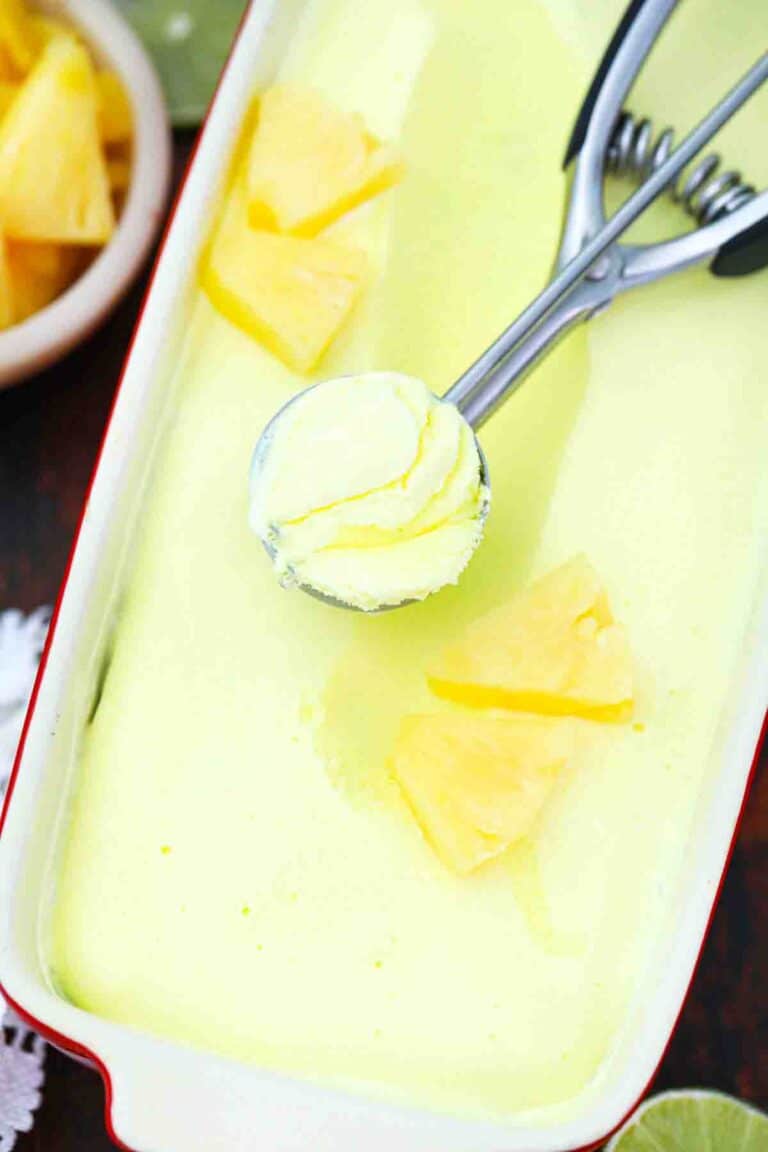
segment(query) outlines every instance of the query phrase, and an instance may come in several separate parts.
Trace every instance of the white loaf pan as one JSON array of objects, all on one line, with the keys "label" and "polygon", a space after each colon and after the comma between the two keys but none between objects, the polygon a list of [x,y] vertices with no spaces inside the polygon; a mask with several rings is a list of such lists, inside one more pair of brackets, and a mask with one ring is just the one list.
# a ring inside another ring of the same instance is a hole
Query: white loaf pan
[{"label": "white loaf pan", "polygon": [[496,1152],[567,1152],[599,1145],[635,1106],[654,1074],[680,1013],[733,844],[768,703],[768,603],[755,605],[750,637],[723,716],[710,782],[701,799],[682,874],[672,891],[668,930],[608,1060],[562,1119],[540,1114],[491,1123],[396,1107],[360,1095],[346,1094],[184,1048],[114,1024],[76,1008],[56,994],[47,972],[43,942],[54,869],[55,846],[76,764],[75,749],[97,682],[131,531],[165,413],[172,409],[166,367],[176,356],[191,298],[197,256],[245,110],[256,87],[267,79],[294,26],[300,3],[256,0],[246,16],[170,227],[119,389],[38,678],[10,788],[0,836],[0,986],[13,1006],[55,1045],[97,1066],[106,1082],[108,1127],[116,1141],[138,1152],[209,1152],[257,1149],[261,1152]]}]

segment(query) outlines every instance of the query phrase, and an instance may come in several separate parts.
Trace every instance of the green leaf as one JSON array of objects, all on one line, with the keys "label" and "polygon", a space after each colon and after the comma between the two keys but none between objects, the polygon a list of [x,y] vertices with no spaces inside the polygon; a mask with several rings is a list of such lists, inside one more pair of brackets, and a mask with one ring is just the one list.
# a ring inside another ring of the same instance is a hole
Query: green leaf
[{"label": "green leaf", "polygon": [[246,0],[118,0],[118,7],[141,36],[157,67],[165,90],[172,122],[177,126],[189,126],[199,123],[207,109],[240,19],[246,6]]}]

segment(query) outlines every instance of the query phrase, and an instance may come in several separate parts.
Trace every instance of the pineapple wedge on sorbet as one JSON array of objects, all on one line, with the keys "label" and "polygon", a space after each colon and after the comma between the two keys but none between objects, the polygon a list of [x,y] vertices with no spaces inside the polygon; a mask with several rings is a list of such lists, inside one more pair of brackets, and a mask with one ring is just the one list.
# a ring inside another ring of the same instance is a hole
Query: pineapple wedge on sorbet
[{"label": "pineapple wedge on sorbet", "polygon": [[0,216],[6,236],[19,239],[77,244],[104,244],[110,237],[116,224],[99,130],[97,89],[89,52],[73,38],[63,36],[49,41],[0,125]]},{"label": "pineapple wedge on sorbet", "polygon": [[247,176],[249,217],[252,225],[304,236],[312,236],[351,209],[395,184],[402,176],[403,166],[395,147],[381,143],[369,134],[361,118],[337,108],[313,90],[287,85],[279,85],[266,92],[260,102],[258,123],[250,147]]},{"label": "pineapple wedge on sorbet", "polygon": [[427,673],[431,689],[438,695],[472,707],[496,707],[556,715],[571,715],[602,721],[625,721],[631,714],[633,706],[633,669],[625,628],[614,621],[605,591],[594,569],[585,556],[578,556],[547,575],[507,603],[472,623],[460,640],[446,649]]},{"label": "pineapple wedge on sorbet", "polygon": [[530,833],[574,747],[574,725],[567,720],[514,714],[458,712],[408,716],[402,721],[393,753],[392,769],[424,834],[444,864],[458,874],[468,874],[507,849],[515,842]]},{"label": "pineapple wedge on sorbet", "polygon": [[293,368],[303,374],[311,370],[337,332],[362,291],[369,263],[361,251],[324,238],[306,239],[275,234],[249,226],[243,179],[238,177],[231,188],[221,219],[202,263],[201,282],[215,308]]}]

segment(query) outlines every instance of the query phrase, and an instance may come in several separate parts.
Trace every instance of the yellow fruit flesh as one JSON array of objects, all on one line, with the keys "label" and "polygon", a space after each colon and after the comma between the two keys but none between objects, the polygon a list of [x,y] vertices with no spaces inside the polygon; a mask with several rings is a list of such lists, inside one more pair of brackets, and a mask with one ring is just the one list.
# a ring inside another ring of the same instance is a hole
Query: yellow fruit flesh
[{"label": "yellow fruit flesh", "polygon": [[84,265],[84,254],[76,249],[45,243],[36,244],[11,240],[7,242],[7,254],[12,302],[12,323],[19,323],[44,308],[60,295],[73,280]]},{"label": "yellow fruit flesh", "polygon": [[64,38],[77,41],[81,39],[77,28],[53,16],[31,10],[28,16],[28,23],[35,46],[35,55],[39,54],[52,41]]},{"label": "yellow fruit flesh", "polygon": [[14,259],[23,264],[35,275],[54,278],[61,275],[65,268],[71,262],[68,258],[71,254],[61,246],[53,243],[34,243],[19,241],[10,241],[10,251]]},{"label": "yellow fruit flesh", "polygon": [[106,144],[124,143],[131,138],[133,118],[131,104],[124,86],[119,76],[113,71],[100,71],[95,74],[98,102],[99,128],[102,141]]},{"label": "yellow fruit flesh", "polygon": [[202,265],[201,282],[210,299],[225,316],[265,345],[269,350],[300,372],[310,371],[343,324],[363,288],[368,263],[362,252],[327,239],[300,239],[257,230],[249,226],[242,178],[233,183],[218,227]]},{"label": "yellow fruit flesh", "polygon": [[[110,200],[120,203],[131,176],[130,145],[132,118],[128,97],[116,72],[94,72],[76,29],[54,17],[39,13],[14,0],[0,0],[0,202],[7,240],[3,276],[5,302],[0,310],[1,327],[22,321],[53,301],[87,264],[87,254],[73,245],[100,243],[107,240],[115,223]],[[93,108],[97,110],[98,138],[94,143]],[[105,178],[109,195],[105,201]]]},{"label": "yellow fruit flesh", "polygon": [[603,587],[585,557],[577,557],[532,585],[513,600],[471,624],[460,641],[447,648],[428,672],[430,687],[439,695],[473,707],[500,707],[558,715],[574,715],[599,720],[615,721],[629,718],[633,705],[632,664],[627,637],[622,626],[614,622]]},{"label": "yellow fruit flesh", "polygon": [[381,145],[367,132],[362,117],[344,112],[310,89],[281,85],[268,90],[260,103],[259,118],[248,160],[248,211],[252,225],[307,236],[313,235],[351,209],[396,183],[404,169],[395,148]]},{"label": "yellow fruit flesh", "polygon": [[0,77],[5,80],[20,79],[31,69],[36,53],[36,45],[34,30],[24,4],[23,0],[0,0]]},{"label": "yellow fruit flesh", "polygon": [[458,874],[470,873],[532,832],[535,822],[573,748],[573,727],[568,721],[509,714],[439,714],[409,716],[401,724],[392,759],[392,769],[424,834],[445,864]]},{"label": "yellow fruit flesh", "polygon": [[16,238],[86,244],[104,244],[114,230],[114,212],[111,201],[106,167],[99,136],[96,91],[93,69],[86,49],[69,38],[51,40],[0,126],[0,211],[6,235]]},{"label": "yellow fruit flesh", "polygon": [[4,80],[0,80],[0,119],[4,116],[11,104],[20,89],[19,85],[10,81]]},{"label": "yellow fruit flesh", "polygon": [[13,294],[10,269],[6,243],[0,234],[0,329],[5,329],[14,322],[13,305]]},{"label": "yellow fruit flesh", "polygon": [[117,193],[125,191],[130,185],[132,167],[129,157],[118,155],[108,155],[106,160],[109,183],[113,193]]}]

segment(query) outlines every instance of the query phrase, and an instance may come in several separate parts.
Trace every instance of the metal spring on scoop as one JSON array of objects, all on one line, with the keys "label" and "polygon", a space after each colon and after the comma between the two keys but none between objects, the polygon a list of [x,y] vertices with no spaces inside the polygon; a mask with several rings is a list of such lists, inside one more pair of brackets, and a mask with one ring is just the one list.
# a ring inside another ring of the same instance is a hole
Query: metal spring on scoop
[{"label": "metal spring on scoop", "polygon": [[[692,165],[670,188],[670,194],[699,225],[706,225],[733,212],[756,196],[756,189],[742,181],[741,173],[734,170],[720,172],[721,158],[717,153],[710,153]],[[609,143],[606,166],[607,170],[618,175],[629,175],[643,182],[658,169],[673,149],[674,130],[667,126],[655,140],[652,122],[646,118],[639,119],[627,110],[622,110]]]}]

